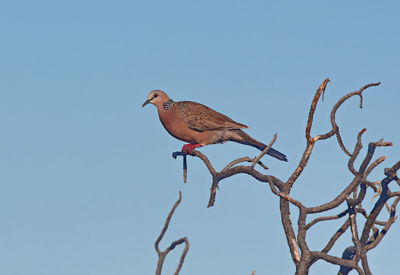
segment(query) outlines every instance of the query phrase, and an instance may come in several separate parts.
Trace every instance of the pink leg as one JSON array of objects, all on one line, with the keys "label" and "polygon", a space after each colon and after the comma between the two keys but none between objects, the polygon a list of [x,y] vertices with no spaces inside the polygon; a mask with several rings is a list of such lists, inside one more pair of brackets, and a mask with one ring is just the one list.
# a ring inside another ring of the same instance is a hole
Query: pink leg
[{"label": "pink leg", "polygon": [[193,150],[196,148],[204,146],[200,144],[187,144],[183,145],[183,146],[181,150],[182,152],[189,155],[193,155]]}]

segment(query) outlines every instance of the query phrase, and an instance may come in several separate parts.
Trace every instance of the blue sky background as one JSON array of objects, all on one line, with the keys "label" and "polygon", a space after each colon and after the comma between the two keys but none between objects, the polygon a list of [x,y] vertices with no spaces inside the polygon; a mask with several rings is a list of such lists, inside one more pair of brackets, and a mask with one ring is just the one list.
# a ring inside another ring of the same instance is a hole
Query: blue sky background
[{"label": "blue sky background", "polygon": [[[197,159],[189,159],[188,184],[182,184],[181,160],[171,159],[171,152],[181,149],[182,143],[169,136],[160,124],[154,107],[140,108],[151,89],[164,89],[173,99],[198,101],[250,126],[248,133],[267,143],[278,133],[275,147],[287,155],[290,163],[282,163],[270,158],[264,159],[272,174],[286,180],[297,164],[305,145],[304,131],[308,110],[314,91],[327,76],[331,79],[324,101],[318,108],[314,134],[329,131],[329,111],[338,98],[370,82],[382,81],[382,85],[365,92],[364,109],[358,109],[358,99],[352,99],[337,113],[345,144],[352,150],[358,130],[367,127],[363,145],[381,138],[394,142],[395,147],[378,149],[376,156],[387,155],[387,160],[373,175],[372,179],[382,179],[382,170],[399,160],[400,130],[398,126],[400,58],[399,1],[172,1],[3,1],[0,6],[0,273],[10,275],[56,275],[154,274],[157,259],[153,244],[180,189],[184,198],[164,239],[163,247],[181,236],[188,236],[191,246],[182,273],[196,275],[251,274],[293,274],[294,270],[283,233],[278,211],[278,200],[267,187],[246,176],[237,176],[222,182],[215,207],[206,209],[211,179],[204,165]],[[308,206],[318,205],[334,197],[352,178],[347,168],[347,159],[333,139],[316,145],[309,167],[295,186],[293,195]],[[369,254],[373,274],[396,274],[400,236],[399,225],[395,223],[380,246]],[[228,143],[200,148],[220,170],[232,158],[257,155],[255,148]],[[340,224],[333,221],[312,229],[307,236],[312,249],[321,249]],[[310,274],[336,274],[337,268],[322,261],[312,267]],[[173,274],[180,248],[166,260],[165,274]],[[352,241],[347,233],[331,252],[338,256]]]}]

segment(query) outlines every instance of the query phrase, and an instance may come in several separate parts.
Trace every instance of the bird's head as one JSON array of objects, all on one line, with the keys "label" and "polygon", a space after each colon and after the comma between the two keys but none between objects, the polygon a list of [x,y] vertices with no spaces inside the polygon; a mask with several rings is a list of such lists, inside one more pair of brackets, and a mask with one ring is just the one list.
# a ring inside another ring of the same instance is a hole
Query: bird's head
[{"label": "bird's head", "polygon": [[150,91],[147,97],[147,100],[143,103],[142,107],[143,107],[150,103],[151,104],[158,106],[161,106],[170,99],[168,95],[164,92],[160,90],[153,90],[151,91]]}]

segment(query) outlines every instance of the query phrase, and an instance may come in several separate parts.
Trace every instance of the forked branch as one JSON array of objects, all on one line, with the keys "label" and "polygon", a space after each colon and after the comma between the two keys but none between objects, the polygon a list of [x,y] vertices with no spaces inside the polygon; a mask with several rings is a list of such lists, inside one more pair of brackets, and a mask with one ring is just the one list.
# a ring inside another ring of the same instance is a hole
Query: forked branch
[{"label": "forked branch", "polygon": [[[260,161],[276,140],[276,134],[264,151],[254,158],[244,157],[236,159],[230,162],[220,171],[216,170],[209,159],[199,151],[193,150],[193,156],[198,158],[204,163],[212,177],[208,207],[214,206],[219,184],[222,180],[238,174],[245,174],[249,175],[258,181],[267,184],[273,194],[279,197],[281,220],[289,249],[298,275],[308,274],[309,267],[319,259],[340,266],[339,274],[346,274],[354,269],[360,274],[371,274],[366,253],[378,245],[396,220],[396,209],[400,199],[400,191],[396,190],[392,191],[389,185],[393,181],[400,186],[400,180],[396,172],[400,169],[400,161],[384,171],[386,177],[380,180],[370,180],[369,176],[374,169],[386,159],[382,156],[377,158],[371,164],[378,147],[392,146],[392,143],[381,140],[369,143],[368,148],[364,157],[360,157],[362,150],[362,137],[366,129],[359,130],[355,146],[352,152],[347,149],[342,139],[339,125],[336,121],[336,113],[347,100],[354,96],[360,96],[360,109],[363,103],[363,92],[369,88],[380,85],[380,82],[367,84],[356,91],[347,94],[340,98],[332,108],[330,115],[331,128],[327,133],[312,136],[312,129],[318,103],[323,96],[330,80],[325,78],[316,91],[310,106],[305,131],[306,145],[297,165],[285,181],[271,175],[257,170],[257,164],[264,168],[268,168]],[[291,194],[292,188],[308,165],[309,160],[317,142],[328,139],[335,136],[340,150],[348,156],[347,167],[352,176],[352,180],[345,184],[340,192],[329,201],[317,206],[308,206],[298,200]],[[338,220],[347,217],[337,231],[329,238],[321,251],[316,251],[309,248],[306,238],[309,229],[323,222]],[[353,241],[343,253],[342,257],[328,254],[335,244],[349,228]],[[362,205],[368,190],[375,193],[378,198],[372,210],[368,213]],[[377,220],[378,216],[387,205],[390,214],[386,221]],[[297,207],[299,214],[295,222],[290,212],[290,206]],[[365,218],[365,222],[361,223],[355,218],[359,212]],[[335,209],[338,215],[328,215],[326,212]],[[307,222],[307,218],[315,213],[320,215]],[[357,160],[361,162],[360,168],[354,167]],[[175,152],[174,156],[187,156],[179,152]],[[297,232],[292,224],[297,223]],[[244,165],[245,161],[251,165]]]},{"label": "forked branch", "polygon": [[179,239],[174,241],[163,251],[160,250],[159,245],[165,234],[168,228],[173,215],[176,209],[181,202],[182,198],[181,192],[179,190],[179,199],[175,203],[169,213],[162,229],[162,230],[155,243],[155,249],[157,253],[158,257],[158,261],[156,270],[155,275],[161,275],[162,270],[165,259],[169,252],[171,251],[178,245],[185,243],[185,247],[182,253],[176,270],[174,275],[178,275],[181,270],[186,256],[188,252],[190,246],[187,237],[183,237]]}]

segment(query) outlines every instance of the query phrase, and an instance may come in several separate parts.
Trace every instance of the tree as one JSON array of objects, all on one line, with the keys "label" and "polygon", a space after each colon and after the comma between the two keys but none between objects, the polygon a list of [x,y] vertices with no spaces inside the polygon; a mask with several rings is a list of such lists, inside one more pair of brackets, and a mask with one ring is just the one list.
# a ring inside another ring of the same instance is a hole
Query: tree
[{"label": "tree", "polygon": [[[380,85],[380,83],[369,83],[358,90],[347,94],[338,100],[331,110],[330,119],[332,127],[330,131],[312,137],[311,132],[316,108],[319,101],[325,92],[329,79],[325,79],[315,93],[310,107],[305,131],[306,147],[297,166],[286,181],[280,179],[272,175],[262,173],[256,170],[256,166],[266,169],[268,168],[260,161],[277,139],[276,134],[264,151],[254,158],[244,157],[233,160],[220,171],[216,171],[208,158],[199,151],[194,151],[192,155],[203,161],[212,177],[208,207],[214,206],[219,183],[223,180],[239,174],[247,174],[260,182],[268,184],[272,193],[279,197],[281,221],[291,256],[296,268],[296,275],[308,274],[311,266],[320,259],[339,266],[338,274],[347,274],[354,269],[360,274],[371,274],[367,255],[370,250],[378,246],[396,220],[396,209],[400,199],[400,191],[392,191],[389,185],[395,183],[400,184],[397,172],[400,168],[400,161],[388,168],[384,169],[384,177],[378,181],[369,180],[370,173],[385,160],[385,157],[379,157],[372,161],[377,147],[392,146],[392,143],[381,140],[369,143],[367,152],[364,158],[359,157],[362,147],[362,137],[366,130],[365,128],[359,131],[354,149],[350,152],[343,143],[338,125],[336,121],[336,113],[343,103],[353,96],[359,96],[361,109],[363,102],[363,92],[371,87]],[[308,165],[309,159],[314,149],[315,143],[335,137],[341,151],[348,156],[348,168],[353,176],[352,181],[332,200],[320,205],[310,207],[305,205],[291,195],[292,188]],[[309,229],[323,221],[345,218],[343,223],[327,242],[322,250],[312,250],[305,239]],[[352,241],[340,257],[329,254],[331,249],[347,230],[351,231]],[[375,192],[376,201],[372,209],[368,210],[362,206],[368,190]],[[186,181],[187,168],[186,155],[180,152],[175,152],[172,157],[183,156],[184,181]],[[377,219],[384,209],[388,209],[388,218],[383,221]],[[290,214],[290,206],[298,208],[297,219]],[[189,246],[186,238],[186,247],[182,255],[179,265],[181,266]],[[356,215],[361,215],[365,218],[363,224],[357,224]],[[164,233],[174,210],[178,204],[175,204],[163,229]],[[362,159],[360,167],[356,168],[354,164],[358,157]],[[307,217],[312,214],[320,215],[307,223]],[[159,256],[158,244],[162,237],[163,232],[156,241],[156,249]],[[337,210],[337,215],[327,215],[326,213],[332,210]],[[293,222],[297,222],[297,233],[293,225]],[[171,251],[176,245],[170,245]],[[247,161],[250,165],[243,165]],[[184,242],[182,237],[180,243]]]}]

